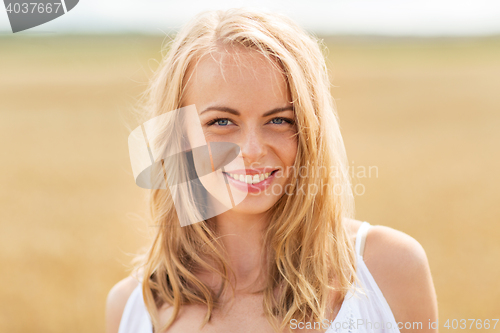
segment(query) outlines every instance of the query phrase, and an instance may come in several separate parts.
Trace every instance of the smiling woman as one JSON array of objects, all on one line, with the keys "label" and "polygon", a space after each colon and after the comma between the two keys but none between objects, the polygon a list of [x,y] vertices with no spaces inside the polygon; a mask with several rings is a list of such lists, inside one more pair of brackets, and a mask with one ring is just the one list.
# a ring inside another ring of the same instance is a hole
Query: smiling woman
[{"label": "smiling woman", "polygon": [[[187,129],[185,147],[197,147],[206,142],[208,152],[205,159],[214,172],[212,145],[228,143],[239,147],[238,157],[221,168],[220,178],[230,192],[243,199],[225,211],[195,223],[183,224],[184,214],[193,214],[223,201],[217,187],[196,170],[200,179],[199,186],[209,193],[200,204],[186,199],[177,201],[171,189],[154,189],[150,191],[151,221],[158,227],[155,238],[147,252],[137,257],[137,269],[132,276],[118,283],[109,293],[107,304],[107,333],[145,332],[298,332],[354,330],[360,331],[398,332],[404,322],[422,322],[421,331],[433,331],[426,323],[437,320],[436,298],[425,253],[415,239],[389,228],[371,225],[353,219],[354,202],[347,167],[345,150],[331,96],[325,63],[318,42],[282,15],[235,9],[199,14],[177,35],[151,83],[144,111],[144,120],[160,117],[174,110],[196,110],[193,119],[174,123],[155,122],[158,147],[169,147],[176,142],[170,139],[175,131]],[[200,164],[201,155],[192,148],[193,164]],[[194,193],[200,189],[190,188],[187,192]]]}]

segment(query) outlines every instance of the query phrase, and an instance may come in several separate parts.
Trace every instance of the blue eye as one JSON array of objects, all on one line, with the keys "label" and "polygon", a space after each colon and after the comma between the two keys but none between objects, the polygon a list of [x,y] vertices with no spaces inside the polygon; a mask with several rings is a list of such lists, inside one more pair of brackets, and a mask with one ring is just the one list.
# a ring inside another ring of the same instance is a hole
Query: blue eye
[{"label": "blue eye", "polygon": [[207,125],[210,126],[214,125],[224,127],[231,124],[232,123],[229,119],[225,118],[216,118],[209,122]]},{"label": "blue eye", "polygon": [[275,117],[277,118],[273,118],[270,122],[272,124],[281,125],[286,123],[287,124],[292,124],[293,122],[293,120],[281,117]]},{"label": "blue eye", "polygon": [[216,121],[217,125],[221,126],[225,126],[229,124],[229,120],[227,119],[221,119]]}]

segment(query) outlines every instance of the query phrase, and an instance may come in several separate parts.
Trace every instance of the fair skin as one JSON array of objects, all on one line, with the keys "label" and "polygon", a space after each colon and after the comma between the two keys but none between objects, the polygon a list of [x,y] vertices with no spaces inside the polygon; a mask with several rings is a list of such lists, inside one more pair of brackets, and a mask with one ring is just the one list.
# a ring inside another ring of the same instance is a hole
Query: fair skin
[{"label": "fair skin", "polygon": [[[196,66],[183,101],[184,105],[196,104],[206,140],[232,142],[239,145],[246,167],[259,170],[267,168],[283,172],[272,179],[272,183],[284,187],[288,181],[287,167],[292,166],[297,152],[296,129],[294,124],[284,120],[294,119],[294,110],[286,108],[291,105],[287,84],[281,73],[262,56],[253,51],[231,49],[225,51],[234,52],[246,66],[241,66],[233,57],[205,56]],[[260,254],[263,232],[269,222],[266,211],[274,205],[281,195],[274,192],[250,193],[241,204],[215,218],[217,228],[229,256],[228,260],[235,273],[234,283],[237,291],[234,299],[230,303],[228,295],[223,296],[225,306],[220,310],[215,311],[211,322],[203,328],[202,332],[273,332],[272,328],[263,315],[262,295],[250,295],[251,282],[258,281],[263,264]],[[367,236],[364,256],[366,264],[388,302],[397,322],[422,322],[424,327],[414,332],[438,332],[428,328],[428,321],[437,321],[437,302],[426,254],[418,242],[404,233],[383,226],[373,226]],[[122,313],[129,295],[138,283],[134,278],[128,277],[117,284],[108,295],[106,317],[106,333],[117,333]],[[206,311],[203,306],[191,305],[182,307],[177,319],[167,332],[198,332]],[[361,222],[350,219],[346,225],[348,233],[353,240]],[[215,287],[218,283],[217,277],[208,273],[198,276],[206,283]],[[164,305],[160,310],[160,322],[165,323],[170,316],[172,308]],[[413,332],[403,328],[401,332]],[[338,305],[333,315],[340,309]],[[304,330],[294,332],[313,332]]]}]

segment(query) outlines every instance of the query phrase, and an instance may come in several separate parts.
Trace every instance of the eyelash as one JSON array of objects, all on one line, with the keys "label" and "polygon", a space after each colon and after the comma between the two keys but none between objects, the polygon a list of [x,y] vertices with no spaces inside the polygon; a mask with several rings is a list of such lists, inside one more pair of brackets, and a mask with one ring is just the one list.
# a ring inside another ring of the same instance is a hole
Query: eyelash
[{"label": "eyelash", "polygon": [[[220,117],[216,118],[215,118],[207,123],[207,126],[211,126],[217,123],[218,121],[223,120],[227,120],[232,122],[229,118],[225,118]],[[291,119],[283,117],[276,117],[270,120],[271,121],[278,119],[282,120],[286,123],[292,125],[294,124],[294,121]],[[278,125],[282,125],[280,124],[275,124]],[[220,127],[225,127],[223,126],[222,126]]]}]

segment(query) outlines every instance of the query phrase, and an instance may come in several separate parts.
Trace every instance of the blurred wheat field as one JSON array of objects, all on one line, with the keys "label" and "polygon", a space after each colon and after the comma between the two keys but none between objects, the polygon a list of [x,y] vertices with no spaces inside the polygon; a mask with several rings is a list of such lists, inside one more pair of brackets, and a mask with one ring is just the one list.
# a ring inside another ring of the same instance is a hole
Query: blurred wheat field
[{"label": "blurred wheat field", "polygon": [[[0,266],[0,332],[103,332],[105,298],[110,288],[127,274],[131,254],[148,243],[150,228],[140,217],[148,216],[144,190],[135,186],[128,157],[126,124],[136,126],[126,119],[160,57],[161,37],[131,36],[20,36],[0,39],[0,147],[2,154],[0,169]],[[500,318],[500,228],[499,187],[500,103],[500,38],[459,39],[326,38],[333,88],[350,165],[357,175],[356,218],[393,227],[415,237],[426,248],[438,296],[441,330],[446,319]],[[356,171],[372,166],[375,171],[368,177]]]}]

